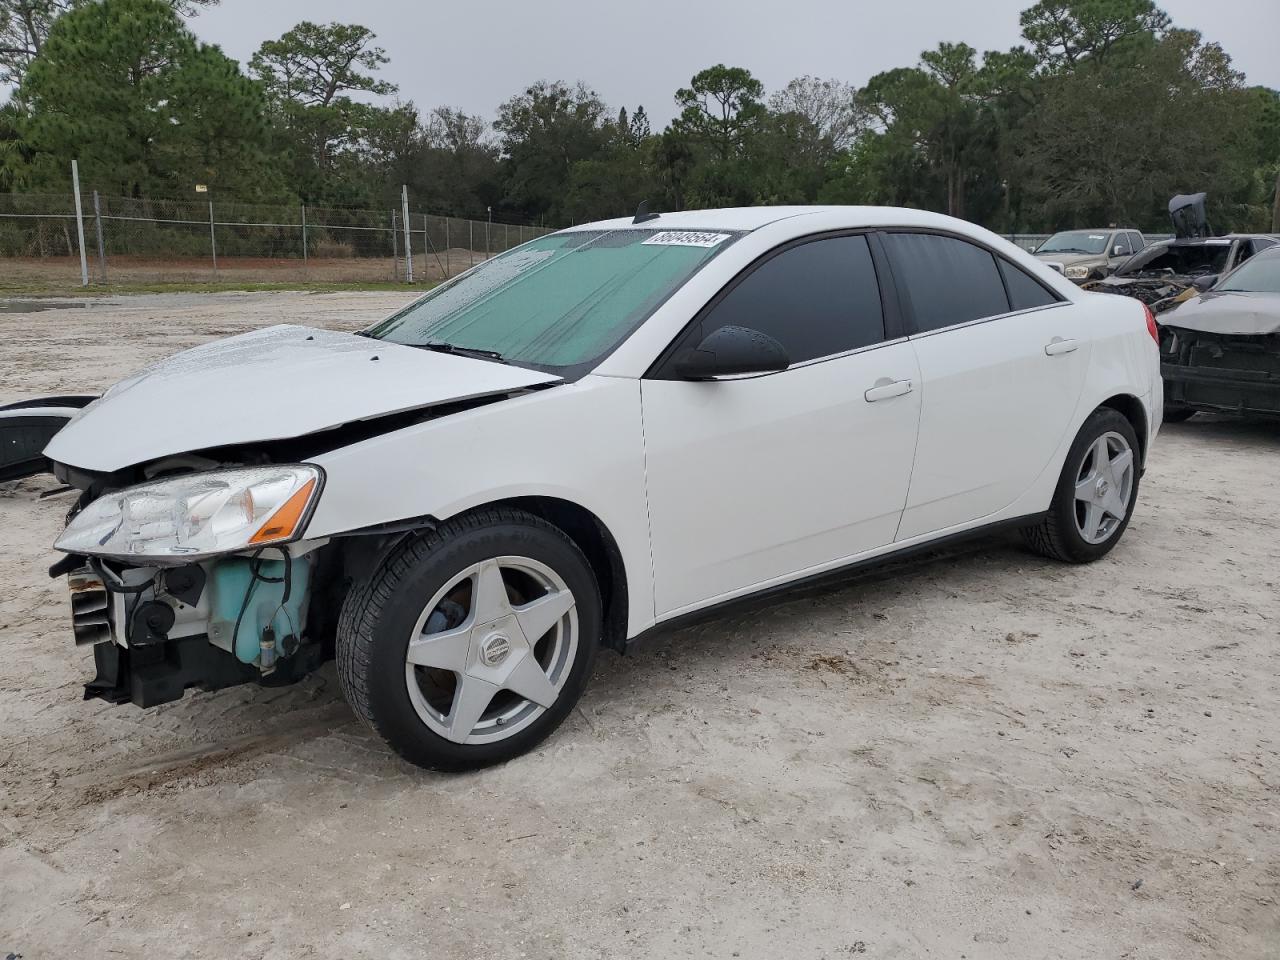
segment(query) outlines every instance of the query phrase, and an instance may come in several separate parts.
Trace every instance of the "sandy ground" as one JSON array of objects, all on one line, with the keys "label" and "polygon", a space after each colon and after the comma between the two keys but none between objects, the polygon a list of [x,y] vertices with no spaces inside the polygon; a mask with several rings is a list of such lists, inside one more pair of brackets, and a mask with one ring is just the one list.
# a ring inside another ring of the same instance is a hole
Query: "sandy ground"
[{"label": "sandy ground", "polygon": [[[0,956],[52,957],[614,958],[618,957],[1245,958],[1280,957],[1280,694],[1277,628],[1280,623],[1280,429],[1198,419],[1164,429],[1126,539],[1108,559],[1085,569],[1054,565],[999,539],[683,632],[624,658],[604,655],[582,707],[537,753],[477,775],[430,776],[397,761],[350,715],[330,667],[293,688],[203,693],[149,712],[80,700],[92,656],[72,645],[65,588],[44,575],[66,501],[36,499],[52,481],[0,488]],[[283,319],[352,328],[399,305],[397,294],[276,295],[140,298],[0,317],[0,401],[43,392],[102,387],[148,360],[212,337]]]}]

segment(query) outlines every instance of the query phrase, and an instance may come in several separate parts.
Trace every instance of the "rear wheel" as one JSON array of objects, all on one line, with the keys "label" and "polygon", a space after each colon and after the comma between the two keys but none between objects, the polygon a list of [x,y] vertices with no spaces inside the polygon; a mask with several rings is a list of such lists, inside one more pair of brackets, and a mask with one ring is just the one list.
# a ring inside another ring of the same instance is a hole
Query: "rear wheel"
[{"label": "rear wheel", "polygon": [[1082,427],[1069,451],[1049,510],[1041,522],[1022,531],[1029,545],[1042,555],[1067,562],[1082,563],[1099,559],[1114,547],[1127,527],[1137,495],[1139,480],[1138,446],[1136,434],[1128,419],[1112,408],[1100,408],[1091,415]]},{"label": "rear wheel", "polygon": [[598,589],[589,565],[574,543],[557,528],[522,511],[499,509],[458,518],[398,549],[366,582],[353,588],[344,606],[336,643],[339,677],[352,708],[406,760],[430,769],[463,770],[500,762],[533,748],[563,721],[586,686],[599,642],[601,618]]}]

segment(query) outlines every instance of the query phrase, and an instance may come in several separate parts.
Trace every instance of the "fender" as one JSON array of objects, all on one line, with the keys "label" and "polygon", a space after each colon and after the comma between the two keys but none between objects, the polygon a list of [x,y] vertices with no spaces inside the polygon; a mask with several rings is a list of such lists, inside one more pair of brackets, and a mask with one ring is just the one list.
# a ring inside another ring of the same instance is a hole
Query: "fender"
[{"label": "fender", "polygon": [[492,502],[532,497],[569,501],[594,514],[614,538],[622,556],[628,591],[628,635],[644,630],[654,621],[652,571],[646,561],[650,553],[644,482],[644,454],[639,381],[630,378],[587,376],[577,381],[404,428],[316,456],[311,460],[326,471],[326,486],[304,536],[310,540],[428,516],[440,521]]}]

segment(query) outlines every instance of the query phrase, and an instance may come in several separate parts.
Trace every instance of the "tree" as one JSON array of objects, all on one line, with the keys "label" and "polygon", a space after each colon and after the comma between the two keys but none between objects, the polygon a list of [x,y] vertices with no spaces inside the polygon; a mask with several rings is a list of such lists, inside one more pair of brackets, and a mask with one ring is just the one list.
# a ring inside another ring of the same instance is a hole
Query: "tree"
[{"label": "tree", "polygon": [[[1170,30],[1148,46],[1125,57],[1079,62],[1073,69],[1043,78],[1033,122],[1024,126],[1019,139],[1029,189],[1053,224],[1117,223],[1148,226],[1166,223],[1165,205],[1170,195],[1206,189],[1215,204],[1225,204],[1247,190],[1252,169],[1242,81],[1219,46],[1205,43],[1192,31]],[[1241,212],[1216,206],[1214,224],[1238,222]]]},{"label": "tree", "polygon": [[[39,53],[56,19],[70,10],[93,0],[0,0],[0,84],[19,84],[30,64]],[[195,16],[200,7],[216,5],[220,0],[172,0],[171,4],[177,12],[185,16]]]},{"label": "tree", "polygon": [[559,219],[564,213],[564,202],[574,164],[580,161],[597,158],[609,139],[603,123],[606,107],[594,91],[579,83],[571,87],[561,82],[539,81],[501,105],[493,128],[499,133],[503,167],[506,177],[508,202],[514,213],[532,219],[548,216]]},{"label": "tree", "polygon": [[848,149],[866,126],[867,119],[856,99],[856,90],[849,84],[836,80],[804,76],[790,81],[785,88],[774,93],[769,99],[769,107],[775,113],[791,113],[802,117],[818,139],[835,151]]},{"label": "tree", "polygon": [[1086,60],[1103,61],[1115,51],[1138,41],[1149,41],[1170,26],[1170,18],[1150,0],[1042,0],[1020,15],[1022,31],[1037,59],[1046,71],[1068,69]]},{"label": "tree", "polygon": [[355,24],[330,23],[322,26],[309,21],[303,21],[276,40],[263,43],[250,61],[250,71],[261,80],[273,96],[307,107],[328,107],[338,98],[350,92],[360,92],[386,96],[396,92],[396,86],[371,74],[389,61],[382,48],[370,46],[376,35],[365,27]]},{"label": "tree", "polygon": [[760,101],[764,91],[763,85],[745,69],[718,64],[695,74],[689,87],[678,90],[675,98],[682,114],[673,122],[673,130],[706,148],[719,160],[725,161],[744,150],[751,135],[758,130],[766,111]]},{"label": "tree", "polygon": [[215,182],[243,196],[260,195],[272,181],[264,167],[265,130],[262,93],[218,48],[197,43],[166,0],[104,0],[80,5],[56,20],[14,98],[20,112],[16,122],[27,158],[24,176],[33,182],[64,182],[69,159],[78,157],[84,178],[108,190],[139,196],[189,190],[194,182]]},{"label": "tree", "polygon": [[377,106],[350,98],[351,92],[385,97],[396,92],[396,86],[372,75],[388,60],[383,49],[372,45],[376,34],[361,25],[332,23],[323,26],[305,20],[275,40],[263,43],[251,59],[250,70],[263,84],[273,104],[279,150],[292,158],[291,176],[303,201],[315,203],[371,203],[380,191],[358,173],[355,155],[370,148],[370,135],[374,130],[384,141],[403,125],[404,117]]},{"label": "tree", "polygon": [[[968,200],[975,187],[981,194],[985,207],[980,214],[988,214],[999,197],[999,182],[991,176],[996,142],[994,122],[987,104],[988,95],[975,50],[965,44],[941,43],[935,50],[923,52],[920,67],[895,69],[872,77],[858,97],[880,128],[885,141],[876,154],[883,162],[883,173],[901,188],[903,177],[910,177],[920,191],[920,165],[903,162],[906,156],[918,153],[927,162],[927,169],[940,179],[944,210],[955,217],[973,216]],[[937,195],[935,190],[925,185],[924,195]]]}]

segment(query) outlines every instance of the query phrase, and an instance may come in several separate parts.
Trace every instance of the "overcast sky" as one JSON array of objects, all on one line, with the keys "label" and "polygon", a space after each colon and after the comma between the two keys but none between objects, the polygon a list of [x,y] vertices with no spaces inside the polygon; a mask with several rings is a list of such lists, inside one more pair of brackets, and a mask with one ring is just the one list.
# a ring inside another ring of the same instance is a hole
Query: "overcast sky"
[{"label": "overcast sky", "polygon": [[[382,75],[399,85],[401,98],[415,101],[423,111],[445,104],[492,119],[499,103],[538,79],[584,80],[612,107],[644,105],[657,131],[672,117],[674,91],[700,69],[718,62],[747,67],[772,91],[800,74],[837,78],[859,86],[878,71],[916,63],[919,53],[943,41],[964,41],[979,50],[1006,49],[1019,41],[1018,13],[1033,0],[897,0],[869,2],[834,0],[647,0],[619,3],[596,0],[495,0],[449,3],[385,0],[222,0],[221,6],[201,13],[190,25],[202,39],[220,44],[227,54],[245,63],[263,40],[277,37],[300,20],[358,22],[372,29],[391,58]],[[1198,29],[1208,38],[1222,44],[1251,83],[1280,88],[1280,0],[1163,0],[1176,25]]]}]

